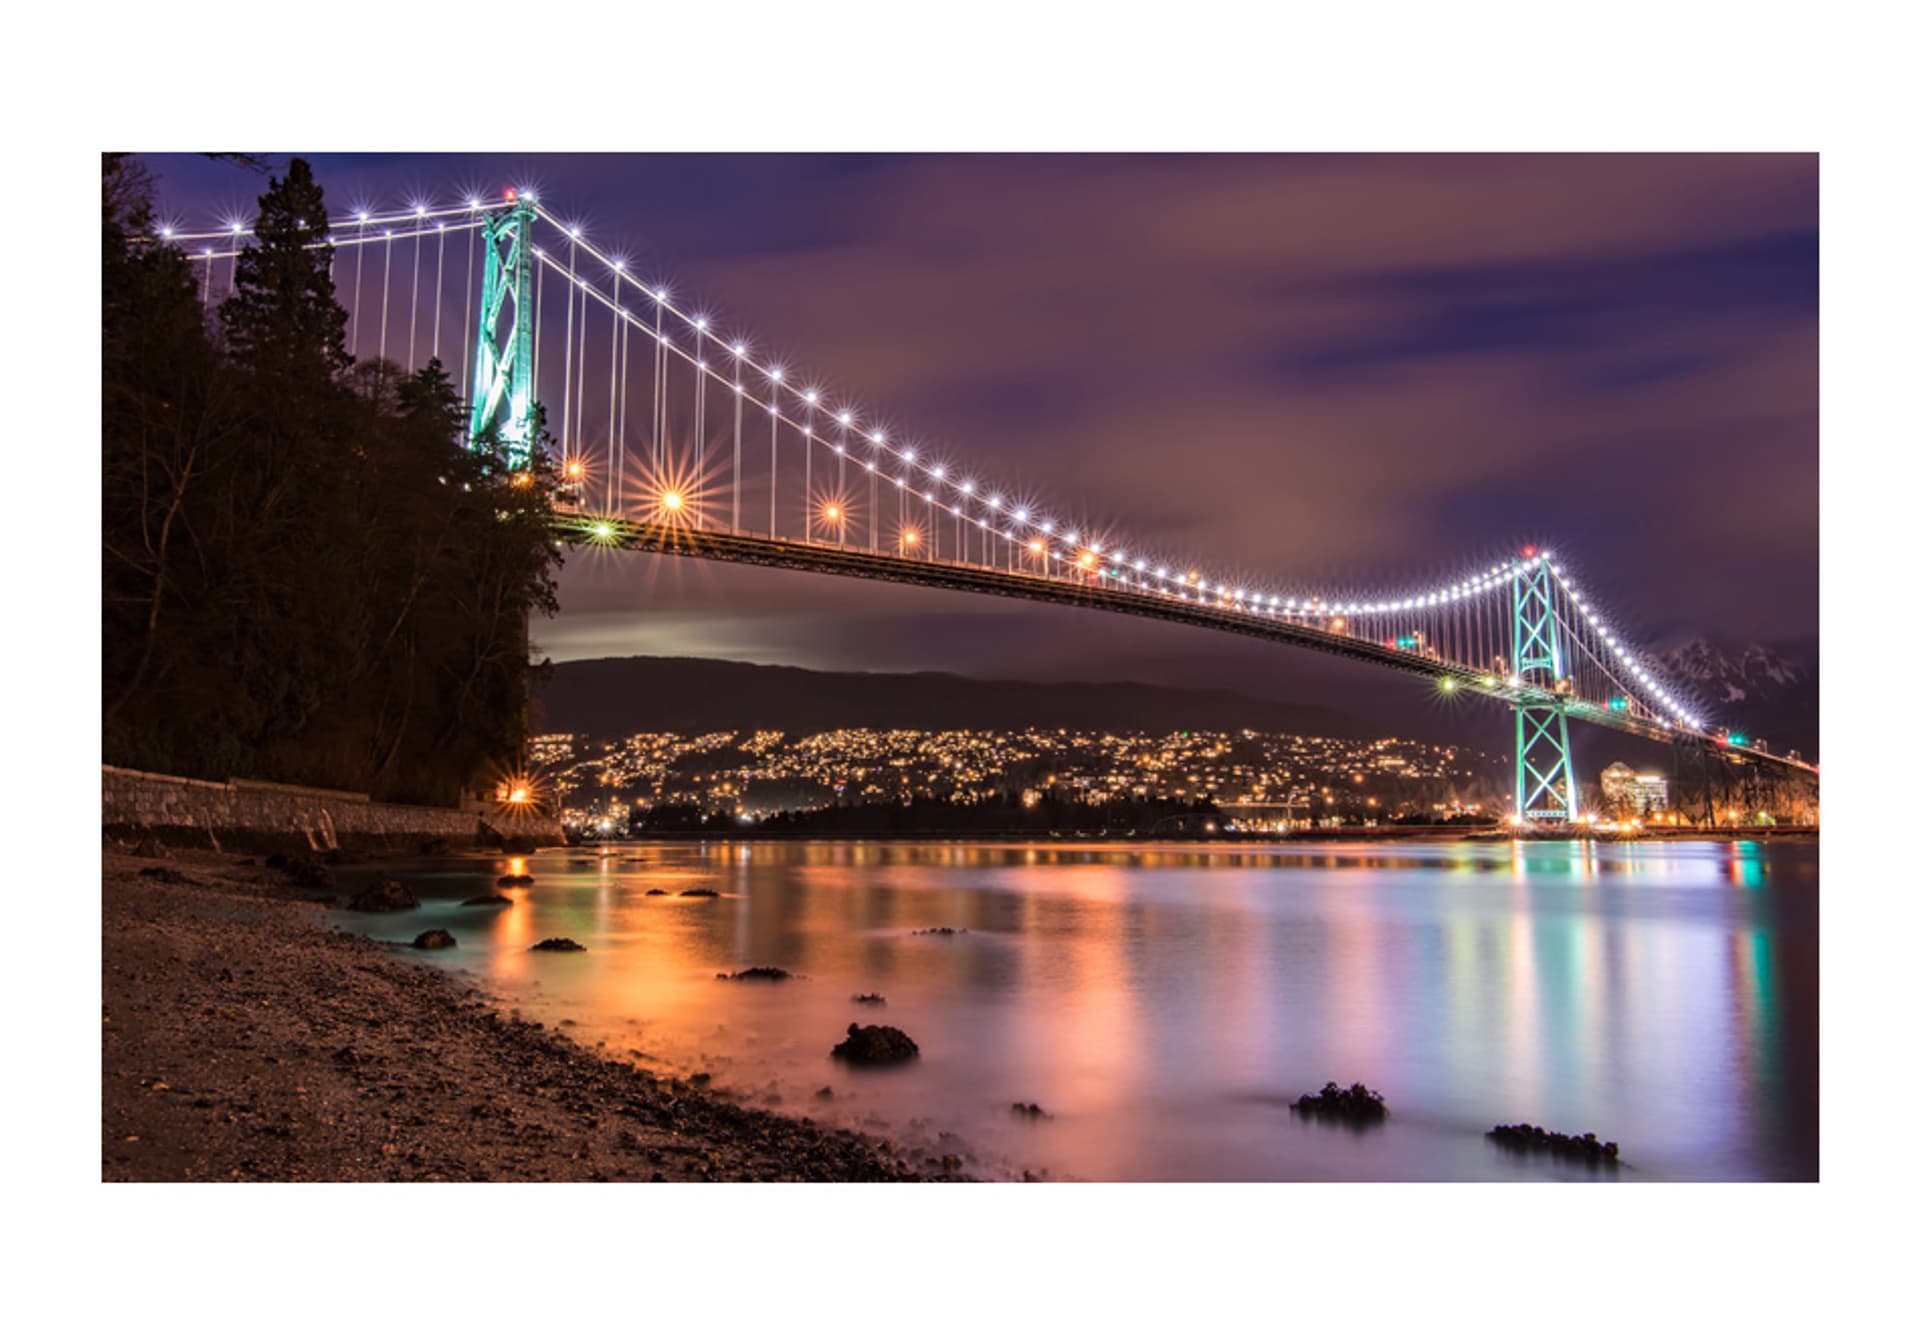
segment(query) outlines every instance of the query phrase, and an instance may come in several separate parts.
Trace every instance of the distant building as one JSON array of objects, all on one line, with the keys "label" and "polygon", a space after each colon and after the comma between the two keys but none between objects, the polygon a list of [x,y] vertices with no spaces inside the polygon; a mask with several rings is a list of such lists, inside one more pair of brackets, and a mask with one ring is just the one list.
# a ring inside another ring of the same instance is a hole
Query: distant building
[{"label": "distant building", "polygon": [[1645,815],[1668,810],[1668,785],[1665,777],[1656,773],[1640,773],[1623,763],[1616,762],[1601,773],[1601,788],[1606,803],[1614,812],[1632,815]]}]

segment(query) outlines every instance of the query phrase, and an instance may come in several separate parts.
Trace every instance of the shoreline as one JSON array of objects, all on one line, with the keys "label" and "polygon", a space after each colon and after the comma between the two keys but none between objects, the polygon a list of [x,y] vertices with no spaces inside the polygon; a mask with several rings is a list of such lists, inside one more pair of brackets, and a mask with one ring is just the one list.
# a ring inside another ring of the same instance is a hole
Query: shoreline
[{"label": "shoreline", "polygon": [[721,1094],[615,1060],[502,1006],[495,997],[381,943],[332,927],[317,892],[237,856],[188,851],[143,858],[107,843],[102,852],[102,1181],[306,1180],[731,1181],[904,1181],[953,1179],[951,1163],[914,1168],[888,1140],[736,1104]]}]

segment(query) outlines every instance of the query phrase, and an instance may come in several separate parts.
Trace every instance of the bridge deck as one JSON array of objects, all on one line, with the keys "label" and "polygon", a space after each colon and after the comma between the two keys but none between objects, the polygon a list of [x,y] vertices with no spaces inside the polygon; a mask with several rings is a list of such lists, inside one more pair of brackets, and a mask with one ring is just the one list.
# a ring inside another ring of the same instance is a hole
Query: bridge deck
[{"label": "bridge deck", "polygon": [[1436,687],[1493,699],[1505,704],[1562,707],[1569,718],[1659,741],[1694,741],[1762,768],[1816,778],[1817,767],[1751,748],[1727,745],[1703,733],[1666,727],[1534,686],[1512,686],[1467,666],[1380,644],[1274,614],[1239,611],[1199,601],[1117,587],[1111,583],[1040,575],[950,561],[913,558],[839,545],[664,524],[568,515],[561,520],[562,531],[576,543],[993,595],[1142,616],[1306,648],[1376,665],[1432,681]]}]

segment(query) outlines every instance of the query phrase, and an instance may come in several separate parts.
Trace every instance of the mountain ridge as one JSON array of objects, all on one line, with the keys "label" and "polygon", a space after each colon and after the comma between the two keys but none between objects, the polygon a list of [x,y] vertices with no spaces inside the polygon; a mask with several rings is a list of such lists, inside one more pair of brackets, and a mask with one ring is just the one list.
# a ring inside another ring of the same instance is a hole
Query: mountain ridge
[{"label": "mountain ridge", "polygon": [[833,672],[702,658],[635,656],[570,660],[557,665],[535,691],[535,730],[611,738],[641,732],[700,732],[725,729],[773,729],[802,734],[844,727],[1004,730],[1030,726],[1150,732],[1241,729],[1351,738],[1378,736],[1380,729],[1335,708],[1262,698],[1222,689],[1195,689],[1136,682],[1041,682],[982,679],[939,672],[897,673]]}]

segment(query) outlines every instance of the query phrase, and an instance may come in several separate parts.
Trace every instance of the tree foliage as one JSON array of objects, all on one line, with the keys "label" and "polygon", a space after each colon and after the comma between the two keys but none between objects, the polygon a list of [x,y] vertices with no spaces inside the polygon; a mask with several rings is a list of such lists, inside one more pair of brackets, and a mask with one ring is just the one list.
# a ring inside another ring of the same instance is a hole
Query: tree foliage
[{"label": "tree foliage", "polygon": [[205,777],[247,776],[346,787],[400,800],[447,801],[515,762],[524,743],[529,614],[555,610],[551,472],[544,463],[513,474],[496,442],[467,443],[464,406],[438,361],[411,375],[389,364],[356,366],[346,350],[346,314],[334,297],[322,190],[299,158],[262,195],[254,243],[238,262],[231,295],[210,319],[188,259],[154,240],[150,182],[132,158],[107,155],[103,191],[103,649],[105,756],[111,762]]}]

